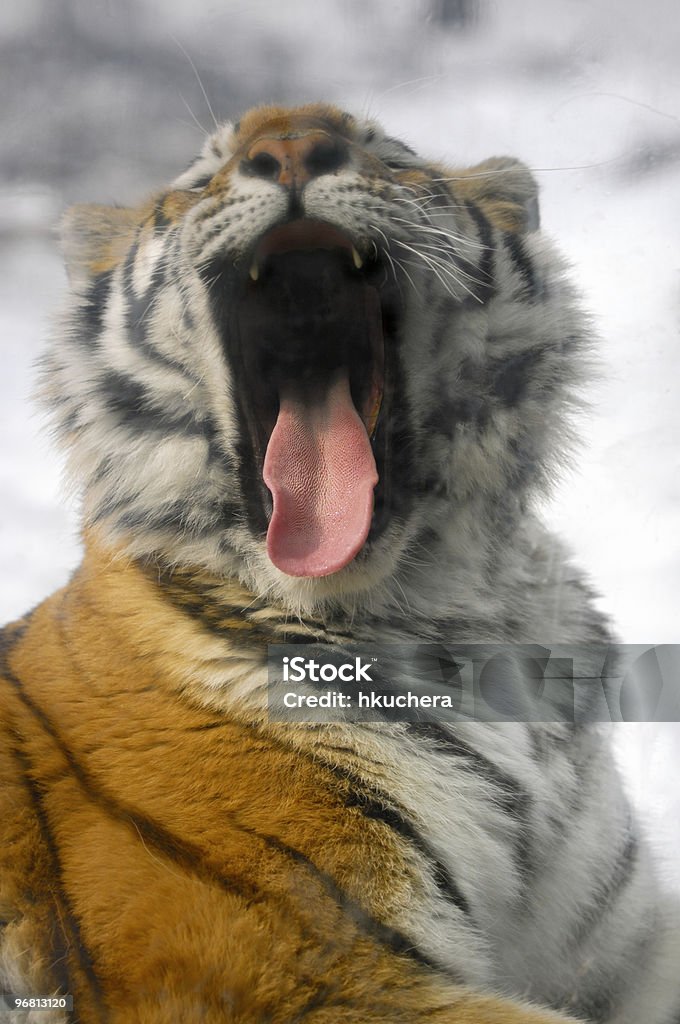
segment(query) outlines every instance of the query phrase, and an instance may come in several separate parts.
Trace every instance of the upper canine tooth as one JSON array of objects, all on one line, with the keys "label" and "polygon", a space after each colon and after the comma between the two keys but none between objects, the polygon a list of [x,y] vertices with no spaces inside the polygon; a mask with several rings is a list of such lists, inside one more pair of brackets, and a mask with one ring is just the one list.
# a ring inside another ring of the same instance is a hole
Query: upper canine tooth
[{"label": "upper canine tooth", "polygon": [[361,269],[363,265],[363,261],[360,255],[353,245],[351,250],[352,256],[354,264],[357,269]]},{"label": "upper canine tooth", "polygon": [[249,274],[250,278],[254,281],[257,281],[259,276],[259,267],[256,259],[254,259],[250,267]]}]

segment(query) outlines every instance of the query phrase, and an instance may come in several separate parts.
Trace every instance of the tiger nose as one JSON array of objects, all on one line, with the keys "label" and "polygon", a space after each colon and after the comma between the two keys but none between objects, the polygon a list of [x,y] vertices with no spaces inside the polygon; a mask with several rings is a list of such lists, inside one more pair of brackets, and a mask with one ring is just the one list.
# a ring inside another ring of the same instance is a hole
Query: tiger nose
[{"label": "tiger nose", "polygon": [[336,172],[348,163],[348,147],[342,140],[334,138],[324,132],[311,132],[302,136],[293,138],[265,137],[258,139],[249,149],[240,168],[247,174],[277,183],[289,189],[300,189],[315,177]]}]

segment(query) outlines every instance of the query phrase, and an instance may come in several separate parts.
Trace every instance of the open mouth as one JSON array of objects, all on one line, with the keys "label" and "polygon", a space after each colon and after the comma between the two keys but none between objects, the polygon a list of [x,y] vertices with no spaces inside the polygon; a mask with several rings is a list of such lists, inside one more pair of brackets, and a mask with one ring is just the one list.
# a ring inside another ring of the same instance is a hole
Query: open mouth
[{"label": "open mouth", "polygon": [[242,451],[242,476],[254,520],[266,532],[268,557],[282,572],[295,577],[321,577],[340,571],[384,528],[386,497],[390,489],[391,411],[394,395],[391,349],[398,315],[395,283],[379,259],[360,254],[347,236],[330,224],[298,219],[274,228],[260,239],[246,263],[232,310],[233,341],[229,344],[231,360],[239,369],[237,401],[248,442]]}]

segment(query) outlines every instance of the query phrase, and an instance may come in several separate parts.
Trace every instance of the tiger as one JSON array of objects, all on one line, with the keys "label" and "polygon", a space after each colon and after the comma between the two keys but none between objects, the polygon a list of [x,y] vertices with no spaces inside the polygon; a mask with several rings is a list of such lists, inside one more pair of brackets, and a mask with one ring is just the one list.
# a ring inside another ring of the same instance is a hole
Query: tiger
[{"label": "tiger", "polygon": [[540,229],[537,181],[515,158],[495,157],[469,168],[431,162],[369,120],[317,102],[292,109],[263,105],[218,128],[175,182],[134,208],[81,204],[67,212],[61,229],[70,293],[41,368],[40,391],[82,500],[84,557],[68,584],[2,633],[0,780],[0,992],[73,999],[49,1010],[0,1009],[0,1020],[95,1024],[293,1024],[565,1024],[668,1024],[680,1022],[680,926],[623,793],[605,732],[596,726],[551,722],[276,720],[268,713],[268,650],[274,645],[307,644],[309,650],[348,651],[357,643],[604,643],[612,633],[586,578],[538,517],[537,506],[573,449],[576,421],[595,356],[592,326],[563,259]]}]

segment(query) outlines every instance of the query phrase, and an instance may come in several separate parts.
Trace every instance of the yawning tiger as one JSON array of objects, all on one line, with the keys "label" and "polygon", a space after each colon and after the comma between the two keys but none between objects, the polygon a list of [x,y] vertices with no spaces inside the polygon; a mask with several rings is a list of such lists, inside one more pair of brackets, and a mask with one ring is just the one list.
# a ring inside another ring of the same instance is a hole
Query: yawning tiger
[{"label": "yawning tiger", "polygon": [[607,642],[608,630],[582,578],[531,512],[570,444],[570,418],[591,359],[589,327],[559,257],[538,229],[537,186],[526,167],[506,157],[463,170],[429,163],[378,127],[323,104],[293,109],[262,107],[214,133],[195,162],[168,188],[134,210],[81,205],[68,213],[62,231],[72,299],[42,370],[42,390],[83,495],[85,559],[66,587],[4,633],[0,694],[0,989],[18,996],[72,996],[74,1009],[0,1011],[0,1020],[174,1024],[178,1022],[545,1024],[577,1018],[610,1024],[680,1022],[679,936],[623,797],[606,741],[595,728],[554,724],[409,722],[281,724],[267,715],[267,647],[286,642],[345,648],[357,642]]}]

